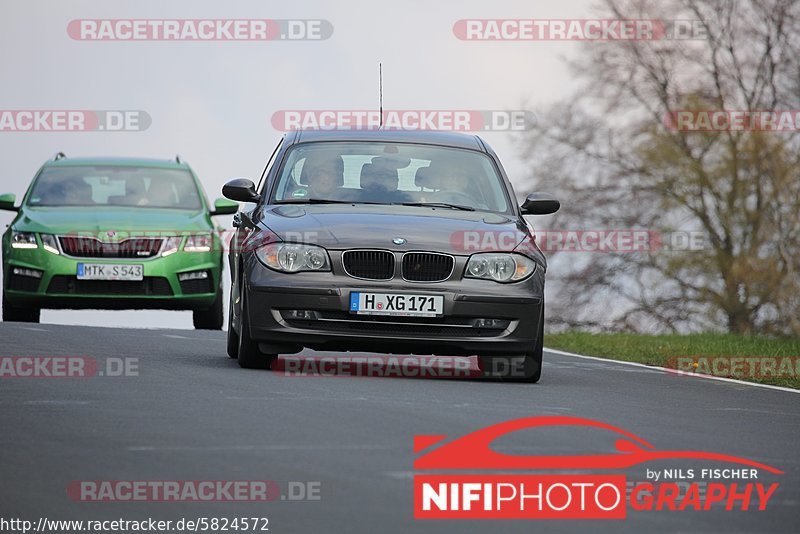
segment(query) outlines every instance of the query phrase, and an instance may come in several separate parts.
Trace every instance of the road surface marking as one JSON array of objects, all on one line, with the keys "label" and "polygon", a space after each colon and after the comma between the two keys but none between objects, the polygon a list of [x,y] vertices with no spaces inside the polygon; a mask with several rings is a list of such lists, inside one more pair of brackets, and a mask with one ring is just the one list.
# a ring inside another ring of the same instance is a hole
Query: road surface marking
[{"label": "road surface marking", "polygon": [[[670,369],[658,366],[654,366],[633,362],[614,360],[607,358],[589,356],[572,353],[555,349],[544,348],[544,351],[566,356],[615,364],[631,366],[648,369],[654,372],[659,372],[673,374],[677,371]],[[701,374],[683,374],[680,376],[695,378],[725,382],[742,386],[747,386],[793,393],[797,394],[800,393],[800,389],[796,389],[779,386],[749,382],[727,378]]]}]

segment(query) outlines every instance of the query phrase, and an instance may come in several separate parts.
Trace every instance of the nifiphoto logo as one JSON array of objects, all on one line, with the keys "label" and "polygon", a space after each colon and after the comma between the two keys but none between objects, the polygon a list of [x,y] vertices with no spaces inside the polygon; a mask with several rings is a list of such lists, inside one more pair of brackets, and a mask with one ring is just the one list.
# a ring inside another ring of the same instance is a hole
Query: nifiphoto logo
[{"label": "nifiphoto logo", "polygon": [[[772,480],[783,473],[780,469],[749,459],[713,452],[685,450],[660,450],[643,439],[625,430],[599,421],[569,416],[538,416],[502,422],[453,439],[442,435],[414,436],[414,451],[419,454],[415,462],[414,489],[414,518],[419,519],[593,519],[615,520],[625,519],[629,510],[650,512],[667,510],[673,512],[722,510],[751,512],[766,510],[780,483]],[[559,431],[566,428],[609,432],[615,436],[615,452],[575,455],[518,455],[498,452],[491,447],[494,442],[516,432],[535,430]],[[626,471],[649,462],[667,463],[705,462],[716,467],[646,469],[646,479],[628,483]],[[548,474],[528,474],[541,469]],[[484,474],[473,474],[475,470],[490,471]]]}]

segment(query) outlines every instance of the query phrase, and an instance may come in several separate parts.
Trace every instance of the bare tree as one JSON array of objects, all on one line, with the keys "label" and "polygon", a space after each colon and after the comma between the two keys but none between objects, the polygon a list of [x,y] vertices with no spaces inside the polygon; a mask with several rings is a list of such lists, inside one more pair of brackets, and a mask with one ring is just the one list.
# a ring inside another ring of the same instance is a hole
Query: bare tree
[{"label": "bare tree", "polygon": [[572,66],[581,88],[569,98],[547,109],[521,140],[523,153],[535,170],[530,187],[558,192],[563,207],[554,224],[567,229],[642,228],[669,234],[677,230],[699,232],[704,236],[702,250],[676,250],[664,245],[643,253],[573,255],[564,251],[553,258],[556,295],[549,300],[550,317],[561,325],[645,331],[691,331],[713,329],[742,333],[800,334],[800,136],[797,131],[686,131],[672,127],[673,113],[684,110],[800,110],[800,4],[789,0],[716,1],[674,0],[661,1],[609,0],[600,9],[602,17],[624,19],[693,20],[703,38],[588,42]]}]

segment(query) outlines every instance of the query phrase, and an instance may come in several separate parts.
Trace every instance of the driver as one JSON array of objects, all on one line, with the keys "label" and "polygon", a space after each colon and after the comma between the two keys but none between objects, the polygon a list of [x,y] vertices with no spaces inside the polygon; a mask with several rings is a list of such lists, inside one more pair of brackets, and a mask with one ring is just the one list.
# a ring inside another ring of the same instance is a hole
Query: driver
[{"label": "driver", "polygon": [[426,192],[424,201],[448,201],[473,206],[477,206],[477,198],[475,194],[474,170],[467,165],[449,162],[432,162],[429,167],[431,174],[434,178],[434,192]]},{"label": "driver", "polygon": [[[385,203],[401,203],[411,200],[405,192],[399,190],[399,176],[398,169],[403,167],[402,162],[399,167],[397,161],[378,156],[362,166],[360,177],[360,182],[362,197],[365,201]],[[405,166],[411,163],[409,159]]]},{"label": "driver", "polygon": [[330,154],[311,154],[305,159],[301,175],[302,182],[308,185],[308,197],[316,199],[337,199],[341,197],[343,192],[341,191],[344,181],[344,165],[341,156]]},{"label": "driver", "polygon": [[474,187],[474,171],[466,165],[461,164],[445,165],[439,169],[439,190],[444,191],[452,191],[466,194],[472,196],[471,191]]}]

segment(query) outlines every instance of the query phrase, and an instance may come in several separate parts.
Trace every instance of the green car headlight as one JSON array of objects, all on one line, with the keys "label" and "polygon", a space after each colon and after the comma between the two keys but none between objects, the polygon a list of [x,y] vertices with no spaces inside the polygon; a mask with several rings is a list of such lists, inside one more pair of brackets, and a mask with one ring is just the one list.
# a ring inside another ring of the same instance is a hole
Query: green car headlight
[{"label": "green car headlight", "polygon": [[255,253],[258,259],[265,265],[270,268],[278,271],[292,273],[304,271],[330,271],[330,262],[327,252],[324,248],[312,245],[308,245],[288,243],[272,243],[256,249]]},{"label": "green car headlight", "polygon": [[56,254],[60,254],[58,244],[54,235],[50,234],[40,234],[41,241],[44,249],[51,253]]},{"label": "green car headlight", "polygon": [[493,280],[497,282],[514,282],[522,280],[531,275],[536,269],[536,263],[525,256],[518,254],[481,253],[471,256],[466,266],[465,277]]},{"label": "green car headlight", "polygon": [[181,241],[181,238],[177,236],[173,236],[166,238],[162,246],[161,252],[161,256],[165,257],[177,252]]},{"label": "green car headlight", "polygon": [[183,248],[184,252],[208,252],[211,250],[212,242],[212,235],[209,233],[204,233],[198,234],[189,235]]},{"label": "green car headlight", "polygon": [[29,232],[19,232],[13,231],[11,237],[11,247],[17,249],[31,249],[38,248],[38,244],[35,233]]}]

